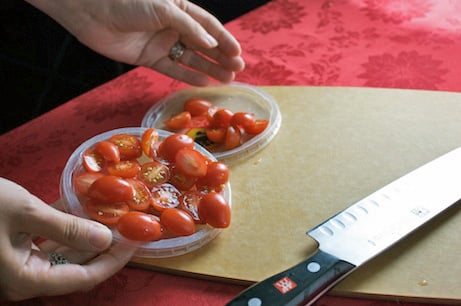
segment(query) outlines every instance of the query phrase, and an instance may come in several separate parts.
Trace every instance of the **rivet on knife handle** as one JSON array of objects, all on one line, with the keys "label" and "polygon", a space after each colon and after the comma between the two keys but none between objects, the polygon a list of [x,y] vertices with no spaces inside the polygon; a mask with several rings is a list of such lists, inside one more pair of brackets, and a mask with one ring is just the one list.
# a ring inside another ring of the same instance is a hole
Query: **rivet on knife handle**
[{"label": "rivet on knife handle", "polygon": [[313,256],[283,272],[270,277],[250,287],[241,293],[226,305],[229,306],[262,306],[301,305],[308,301],[312,303],[326,291],[332,287],[356,267],[327,253],[318,250]]}]

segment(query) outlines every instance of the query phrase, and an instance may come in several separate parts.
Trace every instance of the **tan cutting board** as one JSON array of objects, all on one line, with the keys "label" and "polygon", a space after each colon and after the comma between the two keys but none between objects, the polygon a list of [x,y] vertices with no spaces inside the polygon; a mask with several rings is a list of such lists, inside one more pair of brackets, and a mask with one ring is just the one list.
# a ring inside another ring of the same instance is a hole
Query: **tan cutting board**
[{"label": "tan cutting board", "polygon": [[[304,233],[322,221],[417,167],[461,145],[461,93],[403,90],[323,87],[260,87],[277,100],[282,114],[282,126],[274,140],[262,151],[237,164],[231,165],[231,176],[233,211],[232,225],[202,249],[182,256],[166,259],[134,259],[132,265],[187,275],[248,284],[258,281],[300,262],[316,249],[316,243]],[[360,296],[461,304],[461,205],[457,205],[426,226],[356,271],[334,288],[331,293],[344,296]]]}]

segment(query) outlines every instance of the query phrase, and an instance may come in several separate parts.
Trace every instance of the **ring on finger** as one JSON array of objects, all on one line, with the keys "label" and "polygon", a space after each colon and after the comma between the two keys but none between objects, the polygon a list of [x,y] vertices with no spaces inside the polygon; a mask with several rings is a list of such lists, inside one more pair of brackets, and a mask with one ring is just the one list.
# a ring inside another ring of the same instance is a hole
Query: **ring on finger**
[{"label": "ring on finger", "polygon": [[171,60],[176,62],[177,61],[181,58],[184,53],[186,48],[184,44],[179,41],[175,43],[170,50],[168,56]]},{"label": "ring on finger", "polygon": [[65,257],[62,254],[54,252],[52,252],[47,255],[52,266],[54,265],[67,264],[71,264],[71,262]]}]

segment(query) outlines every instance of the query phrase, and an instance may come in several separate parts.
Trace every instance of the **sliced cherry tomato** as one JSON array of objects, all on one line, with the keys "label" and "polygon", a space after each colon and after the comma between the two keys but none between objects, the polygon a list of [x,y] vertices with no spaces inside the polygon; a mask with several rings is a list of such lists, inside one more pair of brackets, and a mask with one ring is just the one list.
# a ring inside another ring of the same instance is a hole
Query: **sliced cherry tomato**
[{"label": "sliced cherry tomato", "polygon": [[188,111],[192,116],[196,116],[201,115],[207,113],[207,112],[213,105],[210,101],[200,98],[193,98],[189,99],[185,102],[183,107],[185,111]]},{"label": "sliced cherry tomato", "polygon": [[117,163],[113,163],[108,165],[107,169],[108,173],[115,176],[119,176],[125,178],[130,178],[134,177],[139,173],[141,169],[141,165],[139,163],[136,159],[131,159],[133,160],[123,160]]},{"label": "sliced cherry tomato", "polygon": [[215,161],[208,164],[207,168],[207,172],[205,176],[199,179],[197,183],[204,186],[215,188],[227,183],[229,179],[229,169],[227,165],[219,161]]},{"label": "sliced cherry tomato", "polygon": [[225,148],[226,150],[230,150],[237,147],[241,145],[241,140],[242,136],[241,131],[239,127],[229,126],[226,132],[225,143]]},{"label": "sliced cherry tomato", "polygon": [[179,199],[181,195],[178,189],[171,184],[167,183],[154,187],[151,191],[153,199],[151,203],[152,206],[156,211],[161,212],[168,208],[176,208],[179,204]]},{"label": "sliced cherry tomato", "polygon": [[117,134],[110,137],[109,141],[113,143],[118,147],[121,157],[125,159],[132,159],[140,157],[142,154],[141,141],[136,136],[127,134]]},{"label": "sliced cherry tomato", "polygon": [[104,174],[100,173],[83,172],[83,173],[75,177],[73,181],[75,187],[77,191],[83,195],[88,195],[88,190],[92,183],[96,180],[104,176]]},{"label": "sliced cherry tomato", "polygon": [[188,176],[197,177],[202,177],[206,175],[207,169],[207,161],[201,153],[194,149],[187,148],[183,148],[177,152],[175,159],[175,164],[178,171]]},{"label": "sliced cherry tomato", "polygon": [[145,210],[150,207],[152,201],[152,197],[151,193],[149,189],[144,183],[139,180],[135,179],[127,179],[126,181],[132,185],[135,191],[134,195],[131,200],[126,201],[129,206],[129,207],[135,210],[141,211]]},{"label": "sliced cherry tomato", "polygon": [[192,217],[186,212],[180,209],[174,208],[166,208],[160,216],[160,223],[165,227],[167,231],[175,235],[180,236],[187,236],[191,235],[195,233],[195,223]]},{"label": "sliced cherry tomato", "polygon": [[173,134],[164,139],[159,146],[158,151],[158,155],[162,158],[168,161],[174,161],[177,152],[181,149],[185,147],[190,148],[194,148],[194,140],[190,137],[186,135],[182,134]]},{"label": "sliced cherry tomato", "polygon": [[187,126],[185,127],[190,128],[208,128],[211,124],[209,117],[206,115],[199,115],[191,118],[191,120]]},{"label": "sliced cherry tomato", "polygon": [[115,224],[119,221],[120,217],[124,215],[129,212],[129,208],[127,204],[122,202],[118,202],[112,203],[103,202],[90,198],[85,202],[83,206],[84,210],[88,215],[92,219],[107,225],[111,225]]},{"label": "sliced cherry tomato", "polygon": [[150,241],[156,241],[160,239],[162,235],[162,228],[156,217],[152,215],[145,213],[137,211],[130,211],[122,216],[119,220],[117,224],[117,229],[121,235],[128,239],[145,242]]},{"label": "sliced cherry tomato", "polygon": [[117,163],[118,162],[120,161],[120,153],[118,148],[114,143],[107,141],[101,141],[96,144],[95,149],[94,149],[96,153],[100,154],[105,160]]},{"label": "sliced cherry tomato", "polygon": [[196,182],[197,182],[197,177],[188,176],[177,170],[176,166],[172,166],[170,169],[170,177],[169,182],[173,185],[178,189],[182,191],[187,190],[189,190],[194,187]]},{"label": "sliced cherry tomato", "polygon": [[195,223],[200,224],[206,223],[204,221],[200,219],[200,217],[198,213],[198,205],[203,195],[204,194],[198,191],[188,191],[190,192],[186,192],[181,196],[180,201],[180,205],[181,209],[182,209],[191,215]]},{"label": "sliced cherry tomato", "polygon": [[223,108],[216,111],[213,117],[212,123],[214,127],[227,129],[227,128],[231,123],[232,117],[233,119],[234,114],[231,110],[224,108]]},{"label": "sliced cherry tomato", "polygon": [[269,123],[269,120],[265,119],[257,119],[256,118],[255,123],[252,127],[247,127],[245,130],[248,134],[255,135],[259,134],[264,131],[267,127]]},{"label": "sliced cherry tomato", "polygon": [[230,206],[224,198],[220,193],[212,192],[203,195],[199,203],[198,208],[198,213],[201,219],[211,226],[217,228],[225,228],[230,225],[231,213]]},{"label": "sliced cherry tomato", "polygon": [[210,129],[206,129],[206,133],[207,137],[211,142],[216,143],[222,143],[225,141],[226,129],[224,128],[208,128]]},{"label": "sliced cherry tomato", "polygon": [[173,116],[164,122],[165,126],[169,127],[168,128],[176,130],[181,129],[188,127],[191,121],[191,115],[188,111],[184,111],[180,113]]},{"label": "sliced cherry tomato", "polygon": [[150,188],[167,182],[170,177],[170,173],[169,169],[166,165],[161,163],[157,161],[149,162],[142,165],[141,168],[140,177],[141,181],[145,184]]},{"label": "sliced cherry tomato", "polygon": [[85,169],[89,172],[100,172],[105,165],[105,160],[103,156],[95,151],[94,149],[88,149],[83,153],[82,158],[82,163]]},{"label": "sliced cherry tomato", "polygon": [[110,175],[105,175],[92,183],[88,190],[88,196],[94,199],[105,202],[124,202],[130,200],[134,195],[134,188],[125,180],[119,177]]},{"label": "sliced cherry tomato", "polygon": [[254,115],[250,113],[246,112],[238,112],[233,115],[231,122],[231,125],[235,127],[240,127],[244,129],[246,132],[246,129],[251,128],[255,125],[256,120]]},{"label": "sliced cherry tomato", "polygon": [[145,155],[152,158],[155,156],[154,152],[155,152],[158,141],[159,135],[157,131],[153,128],[148,128],[143,134],[141,140],[141,146],[143,151]]}]

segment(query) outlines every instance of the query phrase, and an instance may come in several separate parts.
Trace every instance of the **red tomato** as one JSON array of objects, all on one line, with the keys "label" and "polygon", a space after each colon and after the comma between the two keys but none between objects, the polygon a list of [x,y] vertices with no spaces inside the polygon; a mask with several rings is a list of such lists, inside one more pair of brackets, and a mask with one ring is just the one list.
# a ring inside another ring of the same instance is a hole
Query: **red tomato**
[{"label": "red tomato", "polygon": [[165,165],[156,161],[148,162],[142,165],[141,168],[140,177],[141,181],[145,184],[150,188],[164,183],[168,181],[170,177],[170,173],[169,168]]},{"label": "red tomato", "polygon": [[124,202],[130,200],[134,195],[134,188],[125,180],[119,177],[110,175],[105,175],[92,183],[88,190],[88,196],[94,199],[104,202]]},{"label": "red tomato", "polygon": [[172,184],[167,183],[154,187],[151,191],[153,199],[151,203],[152,206],[156,211],[161,212],[168,208],[176,208],[179,204],[179,199],[181,194]]},{"label": "red tomato", "polygon": [[136,179],[127,179],[127,182],[131,184],[133,187],[135,191],[134,195],[131,199],[127,201],[128,206],[133,209],[136,210],[140,211],[145,210],[150,207],[152,200],[152,196],[150,191],[148,187],[142,182]]},{"label": "red tomato", "polygon": [[117,224],[117,229],[121,235],[128,239],[147,242],[150,241],[155,241],[160,239],[162,235],[162,229],[160,224],[156,218],[152,215],[145,213],[137,211],[132,211],[123,215],[119,220]]},{"label": "red tomato", "polygon": [[122,158],[127,159],[132,159],[140,157],[142,154],[141,141],[135,136],[127,134],[117,134],[110,137],[109,141],[115,144],[118,148]]},{"label": "red tomato", "polygon": [[197,182],[197,177],[188,176],[177,170],[178,169],[174,166],[170,168],[170,177],[169,182],[173,185],[180,190],[189,190],[194,187],[196,182]]},{"label": "red tomato", "polygon": [[199,115],[191,118],[191,120],[187,126],[186,127],[190,129],[191,128],[206,128],[210,126],[211,124],[210,120],[207,115]]},{"label": "red tomato", "polygon": [[195,223],[192,217],[186,212],[180,209],[174,208],[169,208],[164,210],[160,216],[160,222],[166,229],[166,230],[175,235],[180,236],[187,236],[191,235],[195,233]]},{"label": "red tomato", "polygon": [[207,139],[208,138],[211,142],[216,143],[222,143],[225,141],[226,129],[222,128],[210,128],[206,130]]},{"label": "red tomato", "polygon": [[233,115],[231,122],[231,125],[235,127],[240,127],[244,129],[246,132],[246,129],[251,128],[255,125],[256,120],[253,114],[245,112],[238,112]]},{"label": "red tomato", "polygon": [[200,217],[198,213],[198,205],[203,195],[201,192],[197,191],[188,191],[190,192],[186,192],[181,196],[180,201],[180,205],[181,209],[182,209],[191,215],[195,223],[201,224],[205,223],[204,221],[200,219]]},{"label": "red tomato", "polygon": [[73,181],[75,187],[78,192],[84,195],[88,195],[88,190],[91,184],[96,180],[104,176],[105,175],[101,173],[97,173],[85,172],[75,177]]},{"label": "red tomato", "polygon": [[199,179],[197,183],[204,186],[215,188],[227,183],[229,179],[229,169],[227,165],[218,161],[208,163],[207,172],[205,176]]},{"label": "red tomato", "polygon": [[164,139],[159,146],[158,151],[158,155],[162,158],[168,161],[173,161],[175,158],[177,152],[181,149],[185,147],[190,148],[194,148],[194,140],[190,137],[186,135],[182,134],[173,134]]},{"label": "red tomato", "polygon": [[207,169],[207,161],[201,153],[194,149],[187,148],[183,148],[177,152],[175,159],[175,164],[178,171],[186,175],[186,176],[199,177],[205,176]]},{"label": "red tomato", "polygon": [[143,134],[141,140],[141,146],[143,151],[145,155],[152,158],[156,154],[154,154],[158,140],[159,135],[157,131],[152,128],[148,128]]},{"label": "red tomato", "polygon": [[107,225],[111,225],[115,224],[119,221],[120,217],[128,213],[129,209],[128,204],[121,202],[111,203],[101,202],[97,200],[89,198],[84,204],[83,207],[85,211],[89,216],[92,219]]},{"label": "red tomato", "polygon": [[135,159],[131,159],[133,160],[123,160],[117,163],[115,163],[108,165],[107,169],[108,173],[115,176],[119,176],[125,178],[131,178],[136,176],[141,170],[141,166],[137,160]]},{"label": "red tomato", "polygon": [[230,150],[237,147],[241,145],[241,140],[242,136],[241,135],[241,131],[239,127],[229,126],[226,132],[225,143],[225,148],[226,150]]},{"label": "red tomato", "polygon": [[234,114],[231,110],[224,108],[216,111],[213,117],[213,118],[212,122],[214,127],[227,129],[226,128],[231,124],[232,117],[233,119]]},{"label": "red tomato", "polygon": [[220,193],[212,192],[203,195],[199,203],[198,208],[198,213],[201,219],[203,220],[211,226],[217,228],[225,228],[230,225],[231,213],[230,207],[224,198]]},{"label": "red tomato", "polygon": [[100,154],[94,151],[94,149],[88,149],[83,153],[82,158],[82,163],[85,169],[89,172],[100,172],[105,165],[105,161],[104,157]]},{"label": "red tomato", "polygon": [[207,113],[208,109],[213,106],[211,102],[207,100],[199,98],[192,98],[187,100],[184,104],[183,109],[184,107],[184,111],[188,111],[192,116],[196,116],[201,115]]},{"label": "red tomato", "polygon": [[173,116],[164,122],[165,126],[169,127],[168,128],[176,130],[185,128],[190,124],[191,118],[191,114],[187,111],[185,111],[180,113]]},{"label": "red tomato", "polygon": [[263,119],[256,119],[255,121],[255,125],[251,127],[247,127],[245,130],[248,134],[255,135],[259,134],[263,131],[265,130],[269,123],[269,120]]},{"label": "red tomato", "polygon": [[107,141],[101,141],[96,144],[95,149],[94,149],[96,153],[100,154],[105,160],[113,162],[117,162],[116,163],[120,161],[120,153],[118,148],[114,143]]}]

